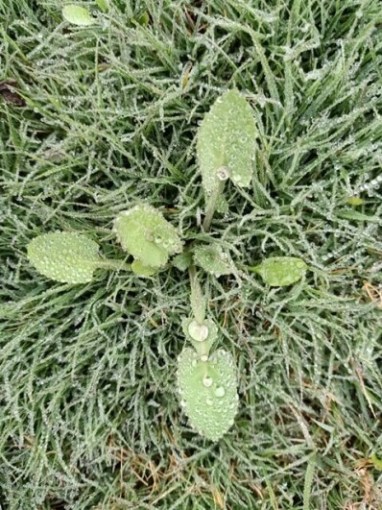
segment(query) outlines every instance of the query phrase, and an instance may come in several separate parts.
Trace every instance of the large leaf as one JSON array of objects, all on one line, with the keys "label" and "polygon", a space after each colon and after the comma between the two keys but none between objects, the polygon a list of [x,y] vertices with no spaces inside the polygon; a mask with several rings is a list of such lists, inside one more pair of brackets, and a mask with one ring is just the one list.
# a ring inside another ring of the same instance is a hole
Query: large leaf
[{"label": "large leaf", "polygon": [[230,90],[219,97],[205,117],[198,131],[197,140],[197,151],[204,190],[209,195],[213,193],[219,185],[219,181],[224,179],[226,171],[234,183],[244,187],[249,186],[254,169],[255,161],[255,140],[257,131],[252,109],[242,95],[236,90]]},{"label": "large leaf", "polygon": [[233,424],[238,408],[236,369],[233,358],[227,351],[217,350],[209,357],[208,361],[201,361],[193,349],[185,348],[178,358],[178,364],[177,381],[182,405],[192,425],[200,434],[213,441],[220,439],[229,429]]},{"label": "large leaf", "polygon": [[287,286],[295,283],[303,277],[306,271],[307,267],[306,263],[302,259],[295,257],[271,257],[266,259],[259,265],[253,268],[254,271],[261,275],[265,283],[271,286]]},{"label": "large leaf", "polygon": [[41,235],[33,239],[29,244],[27,250],[29,259],[32,265],[43,275],[60,282],[76,284],[81,283],[86,283],[92,280],[93,273],[101,259],[98,254],[99,247],[97,243],[78,233],[62,232],[56,232]]},{"label": "large leaf", "polygon": [[158,210],[146,204],[141,204],[127,211],[121,212],[114,222],[114,229],[123,248],[137,260],[141,262],[142,266],[147,266],[151,268],[157,268],[165,265],[170,255],[181,252],[182,248],[182,243],[175,228],[168,222]]}]

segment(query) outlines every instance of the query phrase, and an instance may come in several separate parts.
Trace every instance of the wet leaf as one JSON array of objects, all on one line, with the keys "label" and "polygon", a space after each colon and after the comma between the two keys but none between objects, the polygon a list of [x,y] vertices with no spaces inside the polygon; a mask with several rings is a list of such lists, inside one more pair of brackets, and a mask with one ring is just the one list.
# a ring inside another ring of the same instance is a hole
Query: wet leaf
[{"label": "wet leaf", "polygon": [[250,106],[241,94],[236,90],[230,90],[217,99],[211,109],[206,115],[198,131],[197,140],[197,153],[202,175],[202,181],[205,192],[208,196],[217,190],[220,182],[219,174],[224,168],[224,173],[228,173],[233,182],[239,186],[246,187],[250,185],[255,163],[255,140],[257,132],[252,110]]},{"label": "wet leaf", "polygon": [[194,248],[194,263],[209,273],[217,277],[233,273],[233,265],[229,258],[222,250],[219,245],[199,245]]},{"label": "wet leaf", "polygon": [[261,275],[265,283],[271,286],[285,286],[294,284],[304,276],[307,266],[302,259],[295,257],[271,257],[266,259],[258,266],[250,269]]},{"label": "wet leaf", "polygon": [[[204,320],[203,323],[199,323],[193,318],[184,318],[182,321],[182,326],[183,332],[186,338],[194,347],[197,352],[202,352],[208,353],[216,340],[218,336],[218,328],[213,320],[209,319]],[[207,335],[203,334],[207,330]],[[203,346],[199,345],[203,343]]]},{"label": "wet leaf", "polygon": [[202,361],[193,349],[185,348],[178,358],[177,384],[182,406],[189,419],[192,426],[203,436],[213,441],[220,439],[234,423],[234,418],[238,410],[238,401],[236,371],[234,360],[228,352],[221,350],[215,351],[206,361]]},{"label": "wet leaf", "polygon": [[173,266],[177,268],[177,269],[181,271],[185,271],[189,268],[192,263],[192,254],[189,252],[184,252],[174,257],[172,261]]},{"label": "wet leaf", "polygon": [[64,6],[62,10],[62,14],[65,20],[72,24],[79,26],[88,26],[92,25],[97,21],[91,15],[87,9],[83,7],[76,5],[72,4]]},{"label": "wet leaf", "polygon": [[169,256],[181,252],[182,248],[182,243],[175,228],[166,220],[161,213],[154,208],[145,204],[141,204],[127,211],[122,212],[116,219],[114,225],[114,229],[121,244],[124,250],[131,254],[135,259],[140,261],[142,265],[154,268],[162,267],[167,263]]},{"label": "wet leaf", "polygon": [[100,261],[98,253],[99,247],[97,243],[78,233],[62,232],[55,232],[41,235],[33,239],[29,244],[27,250],[29,260],[34,267],[43,275],[60,282],[73,284],[86,283],[92,280],[94,271]]},{"label": "wet leaf", "polygon": [[145,266],[140,260],[133,260],[135,261],[131,264],[131,268],[134,273],[139,276],[144,277],[149,277],[153,275],[158,272],[158,269],[149,266]]}]

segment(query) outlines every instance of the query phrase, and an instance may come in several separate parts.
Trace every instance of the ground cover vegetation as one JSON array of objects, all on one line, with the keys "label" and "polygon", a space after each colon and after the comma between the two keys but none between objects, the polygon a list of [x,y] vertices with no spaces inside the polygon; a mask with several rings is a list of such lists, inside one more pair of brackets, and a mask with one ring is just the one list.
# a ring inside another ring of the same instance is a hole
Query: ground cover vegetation
[{"label": "ground cover vegetation", "polygon": [[[0,250],[1,264],[0,313],[0,504],[7,509],[275,509],[381,509],[382,301],[381,185],[382,105],[382,18],[380,1],[203,1],[80,2],[95,20],[81,27],[64,18],[62,8],[70,2],[0,0]],[[26,251],[33,239],[48,232],[76,232],[101,245],[104,258],[131,263],[113,231],[115,218],[143,201],[160,211],[185,244],[216,245],[234,262],[235,272],[217,276],[204,272],[200,284],[207,297],[207,310],[219,330],[219,345],[236,363],[239,404],[233,427],[216,443],[196,434],[179,405],[176,380],[177,358],[186,344],[181,318],[190,316],[190,288],[187,273],[169,264],[144,279],[130,271],[97,269],[88,284],[54,283],[31,266]],[[218,97],[235,88],[250,106],[257,129],[255,169],[248,188],[227,180],[224,191],[225,204],[211,219],[211,229],[203,229],[205,199],[197,153],[197,131]],[[303,260],[308,270],[303,278],[286,287],[272,286],[261,278],[260,262],[281,255]]]}]

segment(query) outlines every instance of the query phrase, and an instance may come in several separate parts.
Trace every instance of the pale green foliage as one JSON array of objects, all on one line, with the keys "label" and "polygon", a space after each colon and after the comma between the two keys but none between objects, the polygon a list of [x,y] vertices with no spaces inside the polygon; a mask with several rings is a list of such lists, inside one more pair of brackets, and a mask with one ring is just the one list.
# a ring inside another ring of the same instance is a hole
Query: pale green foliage
[{"label": "pale green foliage", "polygon": [[233,265],[229,258],[222,250],[220,246],[211,244],[212,245],[199,245],[194,248],[194,262],[207,272],[217,277],[230,274],[233,272]]},{"label": "pale green foliage", "polygon": [[62,10],[62,14],[65,20],[72,24],[80,26],[89,26],[94,24],[96,20],[94,19],[86,8],[76,5],[72,4],[70,5],[64,6]]},{"label": "pale green foliage", "polygon": [[98,254],[99,247],[97,243],[89,239],[82,234],[66,232],[55,232],[41,235],[35,238],[29,243],[27,251],[29,260],[34,267],[43,275],[60,282],[73,284],[86,283],[92,280],[94,271],[97,267],[101,260]]},{"label": "pale green foliage", "polygon": [[270,257],[270,258],[263,260],[261,264],[253,268],[254,271],[261,275],[265,283],[271,286],[287,286],[295,283],[303,277],[306,271],[307,267],[306,263],[302,259],[295,257]]},{"label": "pale green foliage", "polygon": [[[190,342],[194,347],[196,351],[200,354],[208,354],[212,346],[217,339],[218,331],[216,324],[210,319],[205,319],[202,323],[198,323],[194,318],[184,318],[182,321],[182,328],[185,336]],[[208,331],[206,339],[201,332],[203,331],[202,327],[206,327]],[[199,327],[199,335],[197,332],[196,323]]]},{"label": "pale green foliage", "polygon": [[107,12],[109,8],[109,0],[96,0],[96,3],[99,8],[104,12]]},{"label": "pale green foliage", "polygon": [[164,266],[167,262],[170,255],[181,252],[182,248],[182,243],[175,228],[168,222],[158,210],[146,204],[140,204],[127,211],[121,212],[115,221],[114,228],[119,241],[124,249],[143,265],[153,268],[158,268]]},{"label": "pale green foliage", "polygon": [[157,268],[153,268],[149,266],[145,266],[140,260],[134,260],[132,264],[131,265],[131,270],[137,275],[143,277],[149,277],[153,275],[157,272]]},{"label": "pale green foliage", "polygon": [[235,364],[231,354],[222,350],[215,351],[206,361],[201,361],[196,352],[189,348],[185,348],[179,356],[177,378],[179,391],[182,405],[192,425],[200,434],[213,441],[220,439],[229,429],[233,424],[238,408],[238,400]]},{"label": "pale green foliage", "polygon": [[183,271],[187,270],[192,263],[192,254],[188,251],[186,251],[174,257],[172,261],[173,266],[177,268],[178,270]]},{"label": "pale green foliage", "polygon": [[214,193],[227,172],[234,183],[244,187],[249,186],[254,169],[255,161],[255,140],[257,131],[251,107],[240,93],[236,90],[230,90],[219,97],[204,118],[197,134],[197,153],[202,176],[203,187],[207,195]]}]

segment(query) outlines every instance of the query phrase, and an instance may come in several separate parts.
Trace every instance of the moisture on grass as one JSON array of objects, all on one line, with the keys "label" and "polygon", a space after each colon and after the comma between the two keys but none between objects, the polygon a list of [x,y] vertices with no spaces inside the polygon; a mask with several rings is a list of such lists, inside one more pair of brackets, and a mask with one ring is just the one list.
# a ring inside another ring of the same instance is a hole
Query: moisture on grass
[{"label": "moisture on grass", "polygon": [[[55,1],[0,0],[1,38],[0,65],[0,264],[0,504],[7,509],[213,509],[380,509],[382,477],[376,459],[381,459],[382,360],[381,315],[382,253],[381,230],[381,92],[382,41],[380,0],[305,2],[216,0],[205,2],[109,1],[107,11],[82,1],[98,22],[84,27],[71,25],[62,18],[62,3]],[[73,286],[40,277],[27,261],[26,247],[33,238],[48,232],[77,232],[99,243],[105,260],[123,259],[126,254],[116,242],[112,230],[114,218],[143,200],[160,209],[169,222],[177,226],[186,246],[196,240],[207,245],[214,237],[233,262],[235,273],[206,277],[208,315],[219,324],[220,349],[231,353],[237,365],[240,403],[234,425],[216,445],[196,435],[179,410],[176,388],[176,360],[185,343],[180,317],[189,317],[189,288],[185,273],[175,268],[145,279],[124,271],[95,271],[92,282]],[[251,105],[256,123],[255,177],[247,188],[225,180],[225,206],[212,218],[213,235],[201,231],[200,210],[204,203],[196,155],[198,126],[220,94],[236,88]],[[303,279],[288,287],[272,287],[245,269],[280,255],[302,259],[308,268]]]}]

